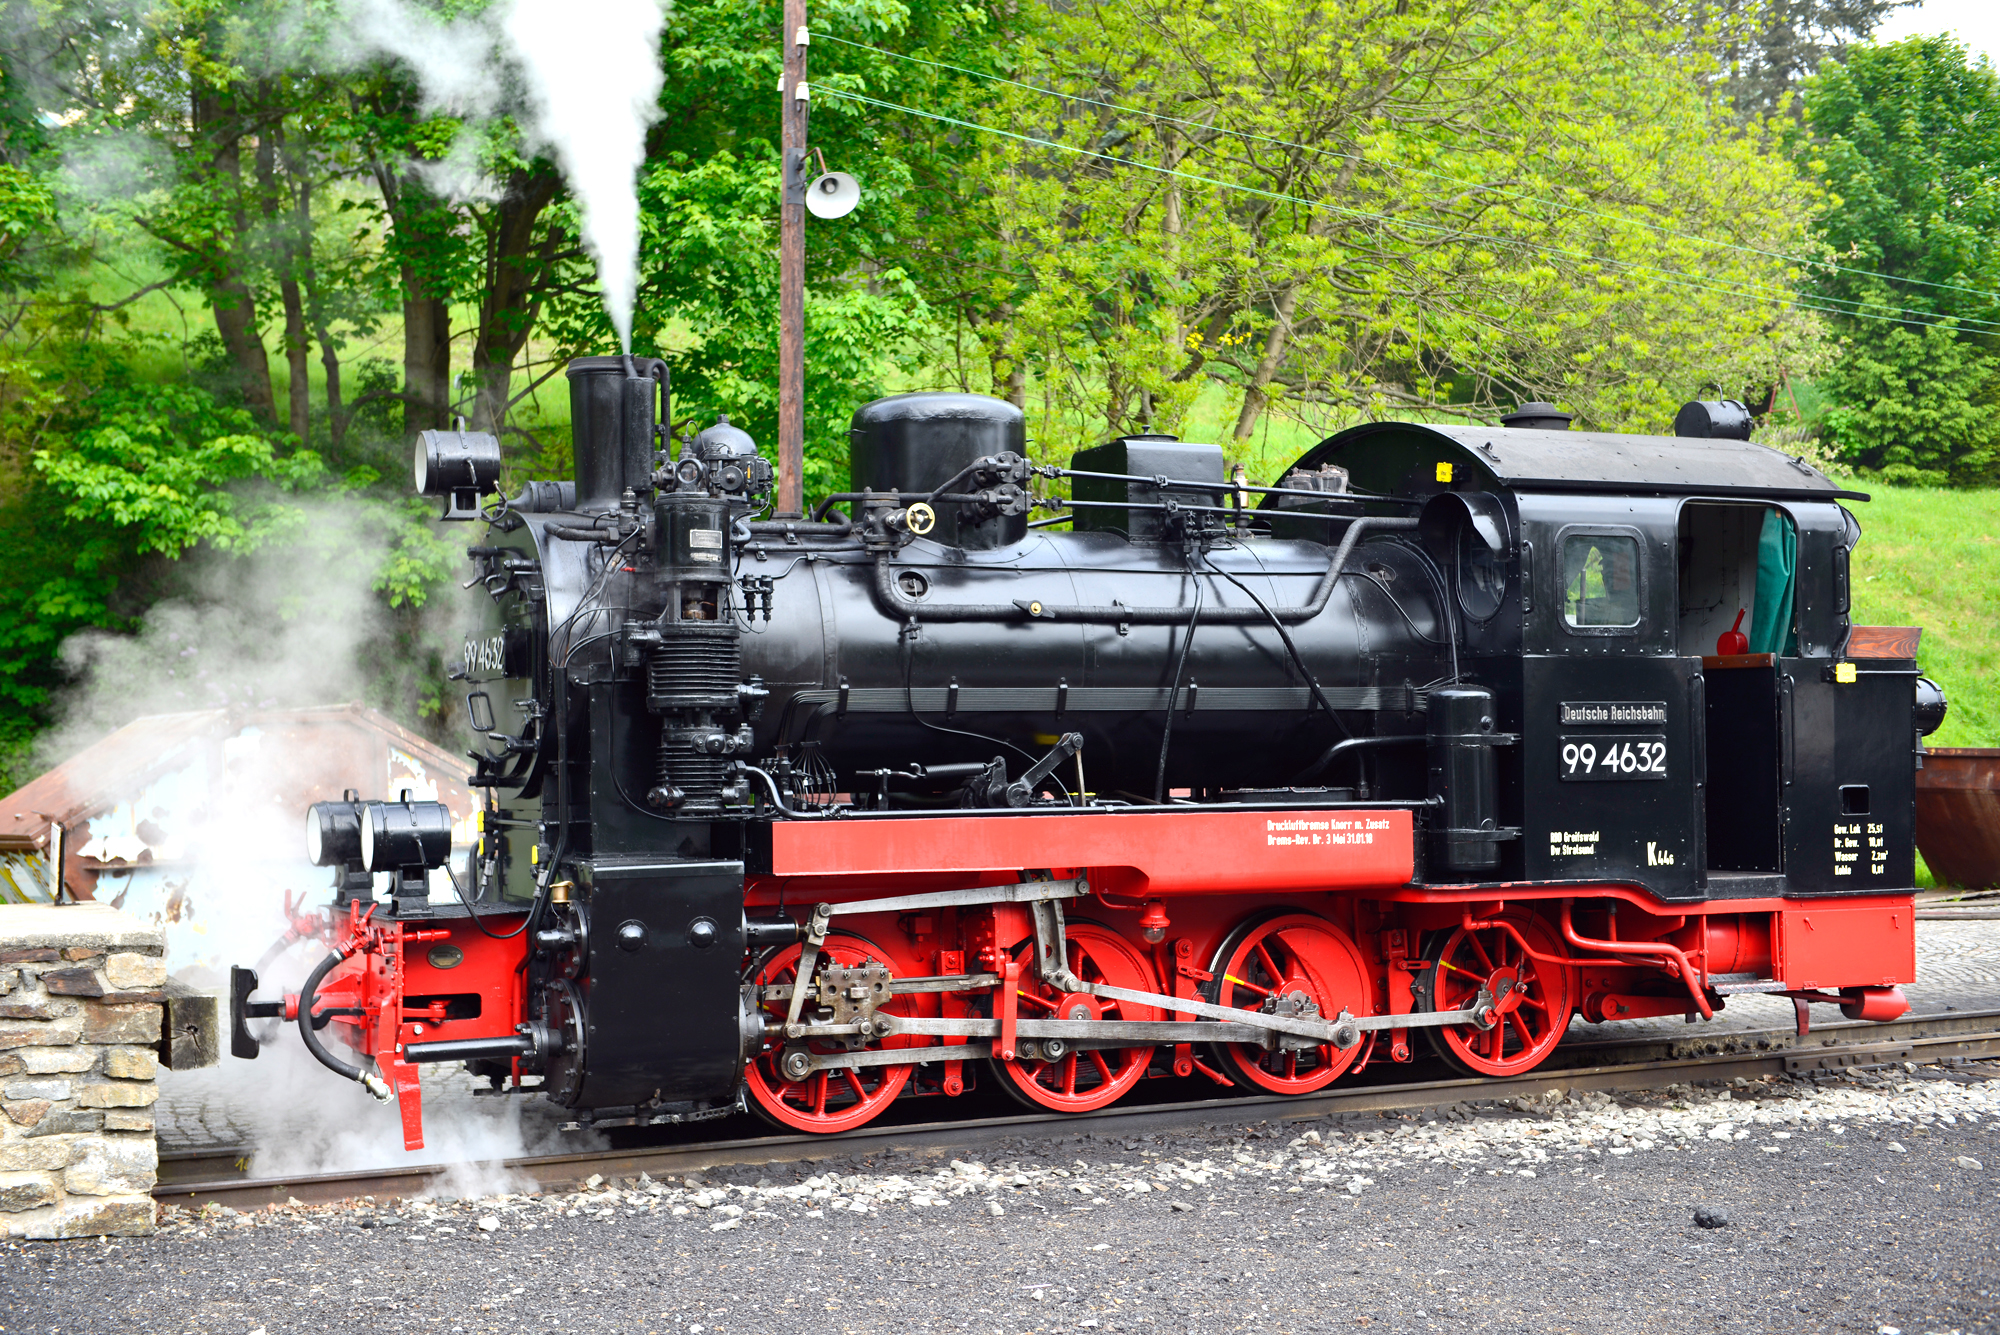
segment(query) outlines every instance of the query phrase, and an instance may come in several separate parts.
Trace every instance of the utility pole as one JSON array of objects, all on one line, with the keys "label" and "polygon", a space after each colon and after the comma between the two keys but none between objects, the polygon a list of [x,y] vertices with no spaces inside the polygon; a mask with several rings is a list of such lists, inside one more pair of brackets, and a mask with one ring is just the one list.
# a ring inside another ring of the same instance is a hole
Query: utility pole
[{"label": "utility pole", "polygon": [[781,80],[781,140],[783,164],[780,240],[779,423],[778,510],[781,518],[803,515],[804,350],[804,247],[807,135],[810,90],[806,70],[809,38],[805,0],[784,0],[783,73]]}]

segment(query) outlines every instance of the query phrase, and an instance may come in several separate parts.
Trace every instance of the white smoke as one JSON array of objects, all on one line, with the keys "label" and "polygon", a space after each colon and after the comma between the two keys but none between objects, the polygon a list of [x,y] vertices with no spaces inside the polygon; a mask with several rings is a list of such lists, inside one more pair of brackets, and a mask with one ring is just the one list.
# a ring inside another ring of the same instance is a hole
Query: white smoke
[{"label": "white smoke", "polygon": [[581,206],[583,240],[597,262],[602,296],[624,351],[629,352],[632,315],[636,294],[640,215],[634,180],[645,156],[645,133],[657,115],[662,76],[657,58],[663,16],[655,0],[584,0],[560,6],[551,0],[518,0],[504,12],[501,26],[526,79],[537,138],[554,151]]},{"label": "white smoke", "polygon": [[[179,567],[183,591],[152,606],[130,635],[91,632],[66,641],[62,659],[75,678],[59,726],[44,738],[43,759],[53,763],[142,716],[205,710],[263,710],[420,694],[417,681],[384,676],[383,646],[414,632],[441,653],[461,645],[474,600],[450,596],[434,599],[417,625],[392,620],[375,588],[376,554],[393,549],[403,525],[399,507],[343,497],[295,504],[299,514],[283,536],[248,554],[193,553]],[[112,812],[77,832],[87,846],[136,863],[131,871],[100,876],[96,895],[163,926],[171,969],[180,980],[209,991],[226,988],[229,964],[259,968],[262,999],[295,992],[326,951],[325,943],[299,940],[265,958],[286,933],[285,900],[313,910],[331,900],[330,871],[304,865],[297,793],[354,786],[376,797],[387,775],[378,768],[357,771],[343,750],[281,747],[248,726],[148,779],[141,793],[110,788],[128,777],[114,772],[87,776],[111,790]],[[430,1163],[463,1165],[435,1182],[433,1191],[465,1196],[521,1187],[502,1161],[531,1153],[588,1148],[591,1142],[557,1132],[565,1113],[537,1097],[473,1097],[474,1082],[458,1067],[425,1068],[425,1149],[405,1152],[398,1111],[321,1066],[304,1048],[294,1025],[252,1021],[269,1041],[255,1062],[224,1055],[214,1069],[163,1072],[157,1117],[165,1144],[252,1146],[252,1176],[346,1171]],[[152,823],[142,844],[122,846],[120,813]]]},{"label": "white smoke", "polygon": [[[388,56],[416,73],[428,107],[475,121],[508,111],[520,119],[530,146],[553,153],[579,205],[583,242],[597,263],[602,299],[624,350],[629,351],[637,282],[639,209],[634,179],[644,160],[646,130],[656,119],[663,78],[658,59],[663,15],[659,0],[511,0],[476,18],[445,21],[406,0],[353,0],[339,43],[351,57]],[[460,198],[479,192],[460,186]]]},{"label": "white smoke", "polygon": [[[401,505],[339,496],[291,501],[263,545],[248,553],[222,554],[204,549],[188,554],[173,569],[181,590],[154,603],[131,634],[87,631],[65,640],[60,657],[73,684],[60,701],[60,722],[38,741],[37,758],[51,766],[139,716],[216,709],[269,709],[373,699],[399,713],[389,695],[412,704],[420,689],[413,679],[399,682],[383,673],[382,646],[398,633],[375,587],[379,562],[405,538]],[[461,643],[473,605],[460,597],[435,599],[422,619],[429,645],[448,655]]]},{"label": "white smoke", "polygon": [[400,0],[352,0],[346,11],[347,27],[333,35],[338,50],[357,62],[376,55],[387,56],[408,66],[418,76],[427,108],[470,119],[482,119],[496,113],[505,98],[504,82],[497,76],[494,28],[488,15],[442,21],[435,13]]}]

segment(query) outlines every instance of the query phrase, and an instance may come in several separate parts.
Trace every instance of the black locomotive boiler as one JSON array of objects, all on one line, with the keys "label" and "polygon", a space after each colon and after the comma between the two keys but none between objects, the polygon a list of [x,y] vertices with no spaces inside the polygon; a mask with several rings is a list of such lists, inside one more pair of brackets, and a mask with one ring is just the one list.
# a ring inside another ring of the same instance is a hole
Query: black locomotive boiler
[{"label": "black locomotive boiler", "polygon": [[1303,1094],[1371,1061],[1411,1061],[1419,1038],[1466,1072],[1512,1075],[1543,1061],[1572,1020],[1711,1013],[1748,991],[1890,1019],[1912,974],[1913,772],[1945,706],[1915,665],[1915,632],[1849,624],[1850,492],[1733,428],[1733,405],[1690,405],[1674,438],[1587,434],[1538,404],[1498,428],[1372,423],[1329,437],[1268,488],[1229,482],[1218,446],[1125,436],[1049,468],[1028,462],[1022,411],[977,394],[913,393],[866,404],[851,424],[852,485],[805,516],[767,518],[772,473],[748,435],[724,421],[671,441],[663,362],[600,356],[570,364],[576,479],[498,495],[498,444],[475,433],[425,433],[417,485],[468,526],[467,561],[484,628],[467,639],[461,671],[482,834],[449,899],[428,893],[452,815],[433,804],[354,800],[312,808],[308,840],[338,891],[319,928],[331,950],[297,995],[261,999],[250,970],[236,975],[236,1054],[256,1055],[246,1018],[283,1014],[328,1067],[401,1102],[407,1143],[421,1144],[418,1067],[442,1060],[559,1103],[583,1126],[673,1123],[750,1109],[796,1129],[842,1131],[906,1097],[954,1096],[985,1079],[1039,1109],[1093,1110],[1154,1076]]}]

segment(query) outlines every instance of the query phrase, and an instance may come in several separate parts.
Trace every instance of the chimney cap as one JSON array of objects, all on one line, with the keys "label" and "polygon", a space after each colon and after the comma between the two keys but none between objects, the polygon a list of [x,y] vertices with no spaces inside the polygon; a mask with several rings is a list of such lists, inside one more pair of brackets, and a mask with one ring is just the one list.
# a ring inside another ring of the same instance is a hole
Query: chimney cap
[{"label": "chimney cap", "polygon": [[1531,401],[1519,404],[1513,412],[1503,415],[1500,420],[1505,427],[1521,429],[1568,430],[1574,415],[1563,412],[1552,403],[1541,401]]}]

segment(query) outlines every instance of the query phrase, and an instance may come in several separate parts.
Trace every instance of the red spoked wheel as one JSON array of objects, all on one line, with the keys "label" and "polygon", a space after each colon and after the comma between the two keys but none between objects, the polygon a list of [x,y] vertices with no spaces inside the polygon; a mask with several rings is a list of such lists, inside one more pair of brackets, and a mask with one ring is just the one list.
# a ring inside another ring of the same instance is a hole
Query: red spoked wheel
[{"label": "red spoked wheel", "polygon": [[[1344,1010],[1358,1016],[1373,1013],[1368,971],[1361,955],[1348,936],[1330,922],[1309,914],[1291,913],[1249,922],[1237,928],[1225,941],[1214,966],[1216,999],[1219,1005],[1253,1011],[1303,1012],[1307,1004],[1317,1007],[1317,1017],[1330,1021]],[[1359,1046],[1343,1050],[1329,1042],[1308,1047],[1267,1049],[1259,1044],[1221,1044],[1214,1051],[1223,1068],[1240,1086],[1285,1094],[1302,1094],[1325,1087],[1346,1070],[1360,1052]]]},{"label": "red spoked wheel", "polygon": [[1496,1023],[1489,1030],[1466,1024],[1431,1028],[1431,1043],[1447,1063],[1471,1075],[1508,1076],[1524,1073],[1541,1063],[1558,1044],[1573,1015],[1576,985],[1573,968],[1534,958],[1523,942],[1540,955],[1558,958],[1568,955],[1559,936],[1543,919],[1526,912],[1506,911],[1473,932],[1461,927],[1438,937],[1427,954],[1433,966],[1424,972],[1421,988],[1431,1010],[1469,1009],[1483,988],[1493,1000]]},{"label": "red spoked wheel", "polygon": [[[1000,1086],[1024,1105],[1077,1114],[1105,1107],[1122,1097],[1146,1072],[1153,1048],[1080,1049],[1067,1041],[1061,1054],[994,1062]],[[1073,922],[1066,927],[1069,971],[1079,979],[1137,991],[1159,992],[1145,957],[1115,932],[1093,923]],[[1163,1017],[1155,1007],[1060,990],[1042,979],[1022,977],[1015,998],[1020,1019],[1056,1019],[1154,1021]],[[1023,950],[1024,962],[1033,960],[1032,943]]]},{"label": "red spoked wheel", "polygon": [[[810,1133],[831,1134],[864,1125],[885,1110],[902,1091],[914,1066],[897,1065],[811,1071],[796,1079],[787,1076],[782,1067],[788,1046],[816,1053],[832,1053],[846,1050],[838,1040],[816,1039],[799,1045],[775,1044],[749,1062],[746,1073],[751,1109],[772,1124]],[[880,953],[862,938],[834,933],[819,951],[821,959],[836,966],[857,967],[882,959]],[[776,951],[758,967],[751,980],[759,988],[795,982],[803,948],[795,945]],[[782,1024],[789,1010],[789,1001],[765,1001],[760,1007],[766,1019]],[[897,996],[878,1009],[894,1014],[909,1014],[910,998]],[[925,1041],[912,1035],[885,1039],[876,1047],[891,1048],[911,1046]],[[810,999],[804,1014],[812,1014]]]}]

